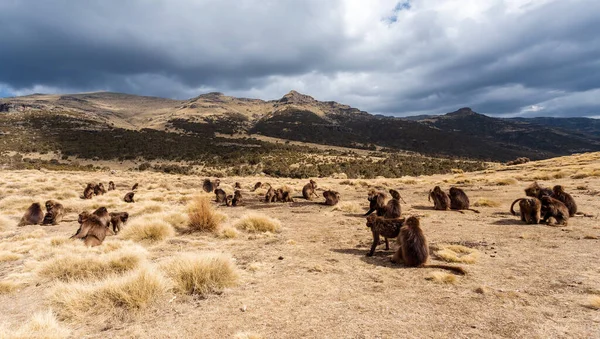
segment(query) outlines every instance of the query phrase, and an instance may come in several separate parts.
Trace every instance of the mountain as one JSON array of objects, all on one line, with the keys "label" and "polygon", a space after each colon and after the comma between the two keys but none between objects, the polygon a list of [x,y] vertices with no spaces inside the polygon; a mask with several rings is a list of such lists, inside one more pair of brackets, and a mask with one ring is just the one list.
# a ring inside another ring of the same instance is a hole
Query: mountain
[{"label": "mountain", "polygon": [[[291,91],[279,99],[268,101],[227,96],[217,92],[203,94],[188,100],[175,100],[106,92],[59,95],[46,95],[38,94],[21,97],[0,99],[0,112],[8,113],[2,122],[8,126],[30,126],[33,133],[37,133],[52,121],[55,128],[44,135],[53,135],[51,148],[69,147],[70,151],[78,153],[73,138],[99,138],[94,133],[114,129],[129,137],[143,133],[145,137],[161,132],[174,133],[169,139],[188,138],[201,138],[204,144],[235,137],[240,141],[245,136],[260,135],[296,141],[355,148],[374,149],[379,146],[394,150],[410,151],[431,156],[455,157],[495,161],[505,161],[524,156],[534,159],[546,158],[580,152],[600,150],[597,130],[578,122],[562,123],[555,127],[545,120],[535,121],[492,118],[465,108],[439,116],[425,116],[414,119],[398,118],[375,115],[332,101],[320,101],[295,91]],[[96,142],[111,144],[120,142],[113,137],[104,137]],[[63,122],[78,127],[57,133]],[[118,145],[132,156],[137,156],[130,145]],[[190,149],[180,157],[195,156]],[[143,145],[135,149],[143,153]],[[172,146],[180,154],[182,149]]]}]

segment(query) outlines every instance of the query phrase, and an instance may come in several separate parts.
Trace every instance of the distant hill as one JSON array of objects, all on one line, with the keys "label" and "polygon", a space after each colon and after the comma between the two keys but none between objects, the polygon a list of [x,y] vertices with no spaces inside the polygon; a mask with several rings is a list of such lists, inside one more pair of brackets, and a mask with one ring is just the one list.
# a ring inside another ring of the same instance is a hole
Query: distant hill
[{"label": "distant hill", "polygon": [[[479,114],[466,107],[444,115],[398,118],[373,115],[350,106],[331,101],[320,101],[292,90],[280,99],[268,101],[227,96],[216,92],[204,94],[188,100],[175,100],[106,92],[65,95],[45,95],[39,94],[21,97],[0,99],[0,112],[10,113],[14,124],[20,124],[18,117],[37,112],[49,117],[67,115],[71,124],[79,120],[85,130],[99,130],[117,128],[135,133],[161,131],[201,137],[205,140],[228,135],[261,135],[296,141],[375,150],[378,146],[394,151],[408,151],[430,156],[454,157],[504,162],[524,155],[535,160],[580,152],[600,150],[599,125],[588,119],[498,119]],[[104,138],[103,143],[117,142],[110,138]],[[80,132],[62,131],[67,134]]]}]

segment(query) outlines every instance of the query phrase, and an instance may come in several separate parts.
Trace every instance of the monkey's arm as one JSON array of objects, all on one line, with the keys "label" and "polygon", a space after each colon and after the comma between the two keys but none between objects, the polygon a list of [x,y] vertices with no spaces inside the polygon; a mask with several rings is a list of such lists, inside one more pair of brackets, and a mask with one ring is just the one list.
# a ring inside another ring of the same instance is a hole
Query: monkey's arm
[{"label": "monkey's arm", "polygon": [[80,239],[86,236],[91,226],[82,224],[74,235],[69,238],[71,239],[73,238]]}]

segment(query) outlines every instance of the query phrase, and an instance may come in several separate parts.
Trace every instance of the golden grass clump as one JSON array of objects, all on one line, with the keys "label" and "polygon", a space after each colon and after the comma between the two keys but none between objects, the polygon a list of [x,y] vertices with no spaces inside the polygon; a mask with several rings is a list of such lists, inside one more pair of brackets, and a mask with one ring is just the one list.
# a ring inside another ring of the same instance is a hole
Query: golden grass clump
[{"label": "golden grass clump", "polygon": [[465,246],[459,245],[447,245],[445,246],[441,246],[440,250],[435,252],[435,254],[438,258],[448,262],[471,264],[476,262],[479,256],[479,251]]},{"label": "golden grass clump", "polygon": [[[3,280],[5,281],[0,281],[0,295],[12,293],[14,291],[20,286],[19,284],[13,281],[7,280]],[[0,338],[2,338],[1,335]]]},{"label": "golden grass clump", "polygon": [[183,254],[162,264],[161,268],[165,274],[174,282],[174,289],[177,293],[195,295],[203,295],[214,292],[220,292],[225,288],[237,285],[239,277],[237,270],[231,258],[222,254]]},{"label": "golden grass clump", "polygon": [[513,178],[502,178],[500,179],[496,179],[493,183],[498,186],[506,186],[513,185],[517,184],[517,180]]},{"label": "golden grass clump", "polygon": [[46,231],[41,229],[38,229],[31,232],[17,235],[9,239],[11,241],[21,241],[29,239],[39,239],[46,236],[47,235]]},{"label": "golden grass clump", "polygon": [[54,314],[51,310],[34,314],[30,320],[17,329],[12,331],[4,328],[0,328],[0,338],[13,339],[61,339],[70,337],[71,332],[59,324]]},{"label": "golden grass clump", "polygon": [[236,228],[229,226],[228,226],[221,228],[219,231],[219,237],[227,239],[231,239],[236,238],[238,237],[239,233]]},{"label": "golden grass clump", "polygon": [[79,282],[69,283],[59,283],[53,290],[50,296],[50,301],[57,311],[58,315],[63,319],[80,320],[88,319],[90,316],[121,320],[133,318],[165,298],[169,287],[169,282],[160,274],[148,267],[143,267],[122,277],[109,277],[104,280],[92,283],[83,283]]},{"label": "golden grass clump", "polygon": [[7,262],[19,260],[22,256],[22,255],[14,253],[7,251],[0,251],[0,262]]},{"label": "golden grass clump", "polygon": [[585,306],[592,309],[599,310],[600,310],[600,296],[596,295],[594,295],[590,297],[586,305]]},{"label": "golden grass clump", "polygon": [[176,229],[180,229],[185,227],[189,222],[189,218],[187,214],[183,212],[170,212],[172,213],[167,213],[163,216],[163,220],[170,224],[172,226]]},{"label": "golden grass clump", "polygon": [[500,203],[496,201],[485,198],[478,198],[473,205],[476,207],[496,207],[500,206]]},{"label": "golden grass clump", "polygon": [[123,230],[119,235],[121,238],[131,240],[138,242],[147,242],[152,243],[161,241],[173,236],[174,234],[174,230],[172,226],[157,216],[152,215],[148,215],[143,217],[135,218],[127,223]]},{"label": "golden grass clump", "polygon": [[37,271],[38,276],[52,280],[67,281],[100,279],[110,275],[116,275],[131,271],[139,267],[146,257],[146,251],[138,246],[133,246],[105,254],[99,254],[94,252],[74,253],[65,254],[51,259],[41,264]]},{"label": "golden grass clump", "polygon": [[339,203],[331,209],[333,210],[331,211],[339,211],[349,213],[357,213],[362,212],[362,208],[357,202],[349,201],[344,201]]},{"label": "golden grass clump", "polygon": [[429,280],[439,283],[453,284],[456,283],[457,279],[456,275],[445,272],[439,271],[433,271],[424,279]]},{"label": "golden grass clump", "polygon": [[279,232],[281,228],[281,224],[279,220],[260,214],[256,214],[252,213],[244,216],[235,223],[234,226],[239,229],[254,233],[257,232],[273,232],[271,233]]},{"label": "golden grass clump", "polygon": [[222,214],[215,211],[209,199],[202,197],[195,197],[188,206],[188,213],[189,221],[186,228],[181,230],[188,233],[199,232],[216,232],[220,224],[225,218]]}]

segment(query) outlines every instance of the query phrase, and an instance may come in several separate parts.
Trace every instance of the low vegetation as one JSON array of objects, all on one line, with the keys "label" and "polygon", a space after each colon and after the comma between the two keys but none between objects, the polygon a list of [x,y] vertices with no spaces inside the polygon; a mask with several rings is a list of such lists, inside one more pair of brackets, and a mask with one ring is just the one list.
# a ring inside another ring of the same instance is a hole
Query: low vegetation
[{"label": "low vegetation", "polygon": [[13,330],[2,327],[0,329],[0,338],[11,339],[58,339],[69,338],[71,334],[71,331],[59,324],[53,312],[49,310],[48,311],[35,313],[28,321],[19,327]]},{"label": "low vegetation", "polygon": [[170,224],[159,218],[151,214],[146,216],[136,218],[131,220],[120,234],[120,237],[138,242],[147,242],[152,243],[162,241],[174,235],[174,229]]},{"label": "low vegetation", "polygon": [[219,226],[224,219],[224,215],[216,211],[207,197],[200,196],[193,199],[188,205],[188,222],[187,227],[182,229],[183,233],[206,232],[216,232]]},{"label": "low vegetation", "polygon": [[249,232],[253,233],[258,232],[270,232],[272,233],[279,232],[281,228],[281,224],[279,220],[260,214],[253,213],[243,216],[242,218],[235,222],[234,226],[239,229]]}]

